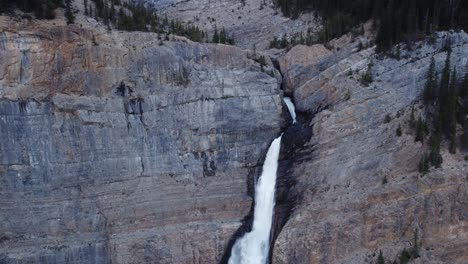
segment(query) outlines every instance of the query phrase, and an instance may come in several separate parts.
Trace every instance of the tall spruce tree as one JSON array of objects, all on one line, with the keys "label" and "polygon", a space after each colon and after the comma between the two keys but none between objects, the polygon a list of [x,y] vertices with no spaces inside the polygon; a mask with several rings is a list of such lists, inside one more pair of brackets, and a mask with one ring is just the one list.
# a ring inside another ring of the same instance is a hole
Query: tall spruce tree
[{"label": "tall spruce tree", "polygon": [[73,11],[71,5],[71,0],[66,0],[66,6],[65,15],[67,22],[67,24],[73,24],[75,20],[75,15],[74,17]]},{"label": "tall spruce tree", "polygon": [[212,41],[214,43],[219,43],[220,40],[216,24],[215,23],[215,28]]},{"label": "tall spruce tree", "polygon": [[430,162],[429,158],[427,154],[422,154],[424,155],[420,158],[419,167],[419,171],[423,176],[429,172],[430,165],[429,162]]},{"label": "tall spruce tree", "polygon": [[[443,159],[440,153],[440,145],[442,141],[442,133],[441,128],[439,124],[438,125],[437,123],[436,128],[431,137],[429,142],[430,146],[429,160],[432,166],[439,168],[441,167],[443,160]],[[435,121],[438,123],[441,121]]]},{"label": "tall spruce tree", "polygon": [[416,133],[415,142],[424,142],[424,123],[421,117],[418,118],[416,129],[417,127]]},{"label": "tall spruce tree", "polygon": [[462,148],[466,150],[468,150],[468,63],[466,66],[465,73],[460,89],[460,96],[463,103],[463,105],[462,109],[460,109],[461,122],[463,126],[462,144]]},{"label": "tall spruce tree", "polygon": [[424,99],[426,103],[433,101],[436,93],[437,85],[437,78],[435,61],[434,57],[432,57],[427,77],[427,79],[424,91]]},{"label": "tall spruce tree", "polygon": [[441,127],[448,127],[449,119],[449,90],[450,86],[451,68],[451,50],[448,50],[444,68],[442,75],[439,91],[439,111],[440,123]]},{"label": "tall spruce tree", "polygon": [[462,97],[462,99],[468,99],[468,62],[467,65],[465,67],[465,72],[462,83],[460,89],[460,97]]},{"label": "tall spruce tree", "polygon": [[420,242],[418,229],[416,229],[414,233],[413,244],[412,252],[411,252],[413,257],[416,258],[420,257]]},{"label": "tall spruce tree", "polygon": [[463,132],[464,130],[462,137],[462,147],[464,150],[468,150],[468,117],[466,116],[465,115],[463,122]]},{"label": "tall spruce tree", "polygon": [[449,150],[452,154],[456,153],[456,136],[457,114],[457,80],[458,82],[456,68],[454,68],[452,75],[450,84],[449,89],[449,97],[447,109],[448,114],[449,134],[450,145],[449,146]]},{"label": "tall spruce tree", "polygon": [[88,4],[88,0],[84,0],[84,4],[85,14],[87,17],[89,15]]},{"label": "tall spruce tree", "polygon": [[380,249],[379,255],[377,260],[377,264],[385,264],[385,262],[382,251]]},{"label": "tall spruce tree", "polygon": [[227,43],[227,34],[225,29],[224,26],[220,32],[220,33],[219,37],[220,35],[219,41],[220,43],[225,44]]}]

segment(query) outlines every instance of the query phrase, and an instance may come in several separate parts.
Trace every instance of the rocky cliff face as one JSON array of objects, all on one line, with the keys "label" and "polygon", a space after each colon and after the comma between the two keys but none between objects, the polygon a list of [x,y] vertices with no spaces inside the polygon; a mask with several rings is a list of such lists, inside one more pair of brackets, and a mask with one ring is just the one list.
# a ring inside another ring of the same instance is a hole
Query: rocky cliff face
[{"label": "rocky cliff face", "polygon": [[[444,143],[442,147],[444,162],[441,169],[432,169],[430,173],[422,177],[418,170],[419,161],[428,144],[415,143],[415,132],[410,123],[411,112],[414,107],[415,118],[426,117],[420,101],[426,78],[431,57],[436,59],[438,73],[441,73],[447,53],[442,50],[448,38],[452,41],[452,65],[462,72],[467,62],[468,52],[468,34],[462,33],[441,33],[431,40],[417,43],[410,50],[402,49],[400,60],[375,55],[372,48],[359,51],[359,41],[363,42],[367,39],[353,39],[349,36],[343,36],[339,50],[332,45],[333,51],[322,46],[304,47],[298,46],[279,59],[286,82],[285,87],[294,97],[297,109],[314,117],[310,123],[313,136],[294,156],[292,164],[284,176],[297,183],[289,191],[289,196],[297,199],[294,209],[274,245],[272,263],[375,263],[380,249],[389,264],[397,259],[404,248],[411,249],[415,232],[417,229],[421,244],[420,257],[414,263],[468,263],[468,165],[460,151],[454,155],[448,153],[448,144]],[[372,58],[372,73],[374,81],[367,87],[360,84],[360,78],[366,71]],[[403,132],[401,137],[397,137],[396,130],[400,124]]]},{"label": "rocky cliff face", "polygon": [[[464,33],[440,33],[433,40],[417,43],[410,49],[402,48],[399,60],[376,55],[370,44],[374,37],[366,24],[364,36],[347,35],[324,46],[296,46],[285,54],[272,51],[282,73],[281,77],[270,60],[264,68],[253,60],[254,53],[231,46],[195,43],[175,37],[174,41],[163,41],[164,37],[149,33],[108,32],[91,19],[78,17],[76,25],[66,26],[63,21],[25,21],[0,18],[0,263],[219,263],[225,259],[230,243],[251,211],[253,178],[258,174],[270,141],[279,134],[287,112],[282,108],[280,86],[293,97],[301,122],[285,131],[279,177],[272,263],[374,263],[381,249],[387,261],[395,260],[403,249],[412,247],[413,235],[417,229],[421,243],[420,257],[415,263],[466,263],[468,259],[468,165],[460,152],[452,156],[443,145],[443,166],[422,177],[417,170],[419,160],[428,145],[414,142],[414,130],[409,122],[411,114],[425,118],[425,111],[419,102],[431,56],[435,57],[440,74],[446,54],[442,48],[449,37],[453,46],[452,63],[460,72],[468,61],[468,36]],[[171,15],[190,20],[205,12],[203,18],[247,37],[240,45],[265,44],[273,32],[291,32],[289,26],[304,22],[266,16],[273,10],[267,5],[254,11],[253,6],[264,2],[247,0],[244,7],[240,1],[158,1],[155,5]],[[359,82],[372,60],[373,83],[366,87]],[[254,28],[234,22],[239,12],[255,24]],[[396,136],[398,125],[403,129],[401,137]],[[294,28],[305,28],[306,23]]]},{"label": "rocky cliff face", "polygon": [[189,1],[179,0],[144,0],[144,2],[149,3],[157,9],[159,13],[164,14],[171,18],[176,18],[182,21],[192,23],[209,32],[210,36],[214,31],[215,25],[220,30],[224,27],[228,33],[234,38],[237,46],[252,49],[254,45],[259,49],[264,49],[269,47],[270,42],[275,36],[280,38],[284,35],[292,36],[295,33],[303,32],[305,35],[309,29],[313,35],[320,30],[320,18],[314,13],[306,13],[295,19],[293,19],[282,16],[281,11],[276,8],[273,1],[257,0],[193,0]]},{"label": "rocky cliff face", "polygon": [[277,79],[261,71],[259,64],[248,58],[247,52],[233,46],[197,44],[178,37],[175,41],[161,41],[156,34],[138,33],[104,32],[89,26],[66,26],[59,22],[17,21],[0,17],[0,205],[0,263],[217,263],[224,253],[228,242],[250,209],[251,201],[247,187],[263,158],[271,140],[279,134],[282,121],[281,94]]}]

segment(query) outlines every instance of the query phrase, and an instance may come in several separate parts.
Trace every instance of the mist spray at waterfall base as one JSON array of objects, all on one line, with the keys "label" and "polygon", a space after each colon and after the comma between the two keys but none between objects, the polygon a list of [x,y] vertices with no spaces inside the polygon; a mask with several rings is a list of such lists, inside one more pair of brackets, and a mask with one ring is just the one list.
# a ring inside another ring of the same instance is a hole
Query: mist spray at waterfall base
[{"label": "mist spray at waterfall base", "polygon": [[263,168],[262,174],[257,183],[255,190],[255,197],[254,218],[251,232],[247,233],[241,238],[237,240],[232,249],[228,264],[265,264],[268,258],[270,243],[270,235],[273,217],[273,212],[275,204],[275,190],[278,164],[281,142],[281,136],[273,141],[267,153]]}]

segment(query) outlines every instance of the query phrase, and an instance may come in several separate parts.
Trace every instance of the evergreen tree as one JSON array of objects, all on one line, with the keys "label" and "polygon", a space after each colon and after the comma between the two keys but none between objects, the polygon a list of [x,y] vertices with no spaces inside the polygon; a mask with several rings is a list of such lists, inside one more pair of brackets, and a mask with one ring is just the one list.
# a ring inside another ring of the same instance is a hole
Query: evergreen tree
[{"label": "evergreen tree", "polygon": [[385,264],[385,262],[382,251],[380,249],[379,255],[377,260],[377,264]]},{"label": "evergreen tree", "polygon": [[65,15],[67,22],[67,24],[73,24],[75,20],[75,17],[72,10],[71,4],[71,0],[66,0],[66,6]]},{"label": "evergreen tree", "polygon": [[468,99],[468,63],[467,63],[465,71],[465,73],[460,89],[460,97],[462,97],[464,99]]},{"label": "evergreen tree", "polygon": [[[43,17],[46,19],[54,19],[55,17],[55,12],[54,10],[59,6],[60,2],[55,2],[51,0],[46,0],[45,3],[45,8],[43,8]],[[74,20],[74,17],[73,18]]]},{"label": "evergreen tree", "polygon": [[289,46],[289,42],[286,34],[284,34],[281,39],[280,44],[280,48],[285,48]]},{"label": "evergreen tree", "polygon": [[420,116],[417,122],[415,142],[424,142],[424,123],[421,118]]},{"label": "evergreen tree", "polygon": [[413,244],[412,255],[415,259],[416,258],[420,257],[420,250],[419,233],[417,228],[414,233]]},{"label": "evergreen tree", "polygon": [[436,125],[436,129],[430,139],[430,149],[429,158],[430,164],[437,168],[440,168],[443,161],[442,157],[440,153],[440,146],[442,139],[442,134],[441,130],[440,125]]},{"label": "evergreen tree", "polygon": [[220,41],[218,32],[216,24],[215,23],[215,28],[212,41],[214,43],[219,43],[219,41]]},{"label": "evergreen tree", "polygon": [[447,127],[447,126],[449,119],[449,92],[451,72],[451,52],[450,49],[447,53],[447,55],[444,68],[442,75],[441,82],[439,90],[439,113],[441,125]]},{"label": "evergreen tree", "polygon": [[400,255],[400,264],[405,264],[409,263],[409,262],[411,258],[411,256],[409,252],[405,249],[404,248]]},{"label": "evergreen tree", "polygon": [[456,131],[457,117],[456,119],[457,113],[456,114],[457,106],[457,75],[456,68],[454,68],[450,84],[449,91],[449,97],[447,109],[448,114],[449,134],[450,145],[449,148],[450,153],[455,154],[456,152]]},{"label": "evergreen tree", "polygon": [[420,160],[419,165],[419,172],[423,175],[427,174],[429,172],[430,164],[429,165],[430,161],[429,158],[427,154],[423,154],[423,155]]},{"label": "evergreen tree", "polygon": [[400,123],[396,131],[396,133],[397,137],[401,137],[402,135],[402,129]]},{"label": "evergreen tree", "polygon": [[84,4],[85,14],[87,17],[89,15],[88,6],[88,0],[84,0]]},{"label": "evergreen tree", "polygon": [[414,106],[413,104],[410,116],[410,127],[413,128],[414,128],[416,123],[415,122],[415,111]]},{"label": "evergreen tree", "polygon": [[225,44],[227,43],[227,36],[224,26],[220,32],[219,39],[219,41],[220,43]]},{"label": "evergreen tree", "polygon": [[373,82],[373,78],[372,73],[373,61],[369,62],[367,69],[363,76],[361,78],[361,84],[362,84],[367,87]]},{"label": "evergreen tree", "polygon": [[463,123],[463,130],[462,143],[462,147],[464,150],[468,150],[468,117],[465,117]]},{"label": "evergreen tree", "polygon": [[460,89],[460,96],[464,104],[462,109],[460,109],[461,122],[463,126],[462,144],[462,148],[466,150],[468,150],[468,65],[467,63],[465,75]]},{"label": "evergreen tree", "polygon": [[437,78],[435,65],[435,61],[434,57],[432,57],[427,77],[427,79],[424,92],[424,99],[426,103],[430,102],[434,99],[437,87]]}]

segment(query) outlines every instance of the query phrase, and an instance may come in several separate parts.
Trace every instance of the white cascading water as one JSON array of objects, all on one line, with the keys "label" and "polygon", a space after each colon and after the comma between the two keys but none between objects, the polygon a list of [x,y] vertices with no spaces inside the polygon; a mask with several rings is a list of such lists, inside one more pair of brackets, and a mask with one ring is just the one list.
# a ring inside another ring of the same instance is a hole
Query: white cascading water
[{"label": "white cascading water", "polygon": [[291,98],[288,97],[284,97],[284,100],[287,106],[293,120],[293,123],[296,123],[296,118],[295,107],[291,99]]},{"label": "white cascading water", "polygon": [[255,202],[253,226],[251,232],[245,234],[242,238],[238,239],[232,249],[231,255],[228,264],[265,264],[268,258],[270,242],[270,231],[272,223],[274,205],[275,203],[275,193],[276,177],[278,164],[278,160],[280,149],[281,137],[274,139],[267,153],[262,174],[257,183],[255,190]]},{"label": "white cascading water", "polygon": [[[270,236],[274,210],[275,200],[275,190],[278,164],[281,142],[281,136],[273,141],[267,153],[261,176],[258,181],[255,188],[255,202],[253,226],[251,232],[247,233],[241,238],[237,240],[232,249],[230,258],[227,264],[263,264],[267,263],[268,259],[270,243]],[[284,98],[293,119],[296,123],[296,115],[294,111],[294,106],[292,102],[288,97],[290,103]]]}]

